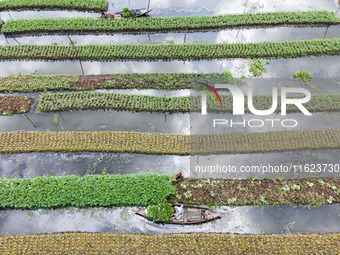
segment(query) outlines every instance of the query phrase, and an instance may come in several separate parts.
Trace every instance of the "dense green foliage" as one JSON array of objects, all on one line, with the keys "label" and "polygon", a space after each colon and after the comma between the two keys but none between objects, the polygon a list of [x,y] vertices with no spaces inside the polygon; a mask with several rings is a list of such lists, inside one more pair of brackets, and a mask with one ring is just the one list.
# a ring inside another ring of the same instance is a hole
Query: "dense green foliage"
[{"label": "dense green foliage", "polygon": [[313,76],[311,72],[303,71],[298,71],[294,74],[294,78],[307,79],[308,79],[308,80],[312,78]]},{"label": "dense green foliage", "polygon": [[52,152],[82,152],[87,151],[140,153],[153,154],[171,154],[176,155],[225,153],[223,154],[244,153],[267,152],[316,149],[340,149],[340,129],[331,129],[329,130],[300,130],[250,133],[236,132],[206,135],[182,135],[151,133],[125,132],[115,132],[111,131],[95,132],[16,132],[0,133],[0,153]]},{"label": "dense green foliage", "polygon": [[79,75],[28,75],[30,74],[23,75],[20,73],[6,77],[0,77],[0,92],[8,92],[10,93],[19,92],[23,93],[28,92],[33,92],[55,90],[71,90],[71,84],[75,83],[79,81]]},{"label": "dense green foliage", "polygon": [[294,74],[293,78],[294,77],[296,81],[302,84],[307,85],[309,81],[313,78],[313,76],[311,72],[303,71],[298,71]]},{"label": "dense green foliage", "polygon": [[273,42],[243,43],[224,43],[218,44],[214,43],[210,44],[197,43],[187,44],[124,44],[102,45],[67,46],[45,45],[30,45],[0,46],[0,60],[6,60],[22,59],[33,60],[82,60],[87,61],[91,60],[104,61],[131,60],[191,60],[214,59],[237,58],[286,58],[303,57],[325,55],[336,55],[340,54],[340,38],[333,39],[324,39],[304,40]]},{"label": "dense green foliage", "polygon": [[38,177],[31,179],[10,179],[0,178],[0,185],[1,189],[0,198],[0,208],[13,208],[28,209],[49,208],[73,206],[74,207],[113,206],[146,205],[165,203],[168,196],[175,194],[176,188],[171,185],[170,177],[166,175],[152,174],[138,174],[134,175],[87,175],[83,177],[74,176],[56,177]]},{"label": "dense green foliage", "polygon": [[269,254],[288,254],[293,255],[330,254],[334,255],[339,253],[340,247],[340,233],[314,234],[230,234],[202,233],[180,234],[134,234],[88,233],[57,233],[54,234],[0,236],[0,252],[2,255],[25,254],[29,253],[34,254],[51,254],[56,251],[61,254],[117,254],[136,255],[185,254],[202,254],[206,255],[237,254],[256,254],[260,255]]},{"label": "dense green foliage", "polygon": [[147,217],[156,222],[165,222],[170,220],[173,214],[173,211],[172,204],[168,203],[161,203],[163,204],[152,205],[148,206],[147,211]]},{"label": "dense green foliage", "polygon": [[[157,17],[153,18],[147,17],[143,17],[136,19],[113,19],[85,18],[81,17],[71,18],[47,18],[25,19],[14,19],[8,20],[1,30],[5,34],[15,34],[26,33],[31,34],[44,32],[51,33],[68,33],[73,32],[78,33],[95,32],[93,33],[104,32],[135,32],[160,31],[165,32],[175,30],[199,30],[232,28],[236,28],[244,26],[261,26],[284,25],[323,25],[336,24],[340,23],[340,17],[329,11],[311,11],[301,12],[281,12],[249,13],[242,15],[236,14],[232,14],[213,16],[189,16]],[[130,15],[127,10],[126,15]]]},{"label": "dense green foliage", "polygon": [[[132,95],[116,93],[94,92],[73,92],[69,93],[51,93],[43,94],[37,108],[42,112],[75,110],[94,110],[103,109],[129,111],[166,112],[170,113],[181,112],[197,112],[201,111],[201,96],[189,96],[181,97],[173,96],[169,97],[144,95]],[[340,94],[328,95],[322,95],[318,94],[312,96],[311,100],[303,105],[311,112],[325,111],[340,111]],[[207,109],[211,112],[233,112],[233,99],[231,95],[221,95],[221,99],[223,107],[219,104],[215,104],[211,98],[207,96]],[[268,95],[253,95],[253,106],[258,110],[266,110],[271,108],[273,99]],[[290,104],[286,106],[287,112],[296,112],[300,111],[295,105]],[[281,110],[281,100],[278,98],[277,112]],[[246,112],[250,112],[247,106],[247,100],[245,100],[245,106]],[[300,97],[291,95],[287,98],[298,98]]]},{"label": "dense green foliage", "polygon": [[259,77],[263,75],[263,74],[267,72],[267,71],[265,67],[266,61],[261,59],[253,59],[250,64],[250,67],[249,71],[253,74],[254,77]]},{"label": "dense green foliage", "polygon": [[90,11],[103,11],[107,9],[108,4],[108,0],[0,0],[0,10],[7,10],[30,9],[70,9]]},{"label": "dense green foliage", "polygon": [[195,81],[205,81],[212,84],[219,82],[222,83],[233,84],[234,82],[232,74],[226,70],[225,72],[215,73],[159,73],[122,73],[106,75],[87,76],[71,75],[34,75],[26,74],[24,75],[20,73],[6,77],[0,77],[0,92],[8,92],[12,93],[17,92],[35,92],[42,91],[65,90],[80,90],[99,89],[103,88],[108,89],[157,89],[170,90],[189,89],[195,86]]}]

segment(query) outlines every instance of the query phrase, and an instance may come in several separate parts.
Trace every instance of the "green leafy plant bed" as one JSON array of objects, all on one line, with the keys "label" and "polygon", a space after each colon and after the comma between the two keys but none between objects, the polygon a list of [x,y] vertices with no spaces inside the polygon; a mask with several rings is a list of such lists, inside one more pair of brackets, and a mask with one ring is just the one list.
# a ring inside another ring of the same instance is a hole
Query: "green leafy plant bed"
[{"label": "green leafy plant bed", "polygon": [[30,45],[0,46],[0,60],[17,60],[21,59],[32,60],[81,60],[88,61],[92,60],[101,61],[134,60],[191,60],[214,59],[243,58],[288,58],[303,57],[325,55],[336,55],[340,54],[340,38],[333,39],[324,39],[304,40],[273,42],[243,43],[237,43],[205,44],[201,43],[183,44],[123,44],[101,45],[67,46],[45,45]]},{"label": "green leafy plant bed", "polygon": [[[340,203],[340,178],[306,178],[302,179],[255,179],[249,180],[221,179],[184,179],[180,182],[175,184],[177,189],[177,198],[179,203],[196,204],[212,204],[238,206],[249,205],[308,205],[312,204],[317,205],[325,204]],[[297,172],[301,171],[298,167]],[[191,196],[186,195],[190,192]]]},{"label": "green leafy plant bed", "polygon": [[298,12],[269,12],[250,14],[232,14],[212,16],[186,16],[164,17],[157,17],[153,18],[147,17],[143,17],[136,19],[112,19],[86,18],[79,17],[75,18],[46,18],[24,19],[12,19],[7,21],[2,30],[5,35],[33,35],[43,33],[99,33],[130,32],[134,33],[153,32],[186,31],[215,30],[248,27],[259,27],[295,25],[304,26],[315,26],[336,24],[340,24],[340,18],[332,12],[328,11],[312,11]]},{"label": "green leafy plant bed", "polygon": [[14,96],[16,97],[8,96],[0,96],[0,115],[5,115],[20,114],[29,112],[31,108],[32,103],[34,102],[34,98],[30,97],[22,96]]},{"label": "green leafy plant bed", "polygon": [[102,11],[107,10],[108,6],[108,0],[2,0],[0,3],[0,11],[9,10],[19,10],[26,9],[30,10],[31,9],[36,10],[36,9],[40,10],[49,9],[71,9],[85,11]]},{"label": "green leafy plant bed", "polygon": [[194,81],[198,80],[200,81],[204,80],[220,82],[231,84],[234,83],[233,77],[231,73],[227,71],[223,72],[217,73],[161,73],[147,73],[143,74],[135,73],[122,73],[106,75],[34,75],[17,73],[8,77],[0,77],[0,92],[34,92],[43,91],[66,90],[73,90],[106,89],[161,89],[168,90],[189,89],[194,85]]},{"label": "green leafy plant bed", "polygon": [[[199,111],[201,110],[201,96],[181,97],[172,96],[172,97],[141,95],[131,95],[115,93],[91,92],[73,92],[71,93],[49,93],[43,95],[38,105],[38,109],[43,112],[74,110],[85,110],[89,109],[93,110],[104,109],[117,110],[134,111],[165,112],[169,113]],[[310,101],[303,105],[311,112],[324,111],[340,111],[340,94],[338,95],[313,95]],[[233,98],[229,95],[222,95],[221,99],[223,106],[215,104],[212,98],[207,99],[208,111],[213,112],[232,112]],[[255,109],[260,110],[270,109],[272,105],[272,96],[257,95],[253,97],[253,102]],[[296,112],[301,111],[294,105],[287,105],[287,112]],[[281,101],[279,98],[278,103],[277,111],[280,110]],[[291,96],[288,98],[298,98],[298,96]],[[249,113],[249,108],[245,110]],[[244,103],[247,104],[247,99]]]},{"label": "green leafy plant bed", "polygon": [[204,233],[157,235],[131,234],[91,233],[58,233],[56,234],[26,235],[4,236],[0,237],[0,253],[4,255],[14,254],[26,254],[28,250],[33,254],[47,254],[57,251],[62,254],[153,254],[157,255],[162,254],[178,254],[178,252],[185,254],[293,254],[337,254],[340,249],[340,233],[316,234],[277,234],[273,235],[261,234],[226,234]]},{"label": "green leafy plant bed", "polygon": [[147,211],[147,217],[156,222],[165,222],[170,220],[173,214],[174,208],[173,210],[172,204],[168,203],[163,203],[161,204],[148,206]]},{"label": "green leafy plant bed", "polygon": [[171,181],[169,175],[149,174],[138,174],[134,175],[87,175],[83,177],[74,176],[56,177],[39,177],[31,179],[10,179],[0,178],[1,193],[0,194],[0,208],[30,209],[49,208],[55,208],[71,206],[76,207],[110,206],[149,205],[161,203],[165,203],[168,196],[174,195],[176,191],[175,187],[171,185]]},{"label": "green leafy plant bed", "polygon": [[160,154],[186,155],[193,154],[209,154],[220,153],[225,154],[242,153],[273,152],[308,149],[340,149],[340,129],[334,129],[332,130],[301,130],[251,133],[229,133],[205,135],[182,135],[151,133],[123,132],[104,131],[102,132],[18,132],[0,133],[0,153],[52,152],[78,152],[91,151]]}]

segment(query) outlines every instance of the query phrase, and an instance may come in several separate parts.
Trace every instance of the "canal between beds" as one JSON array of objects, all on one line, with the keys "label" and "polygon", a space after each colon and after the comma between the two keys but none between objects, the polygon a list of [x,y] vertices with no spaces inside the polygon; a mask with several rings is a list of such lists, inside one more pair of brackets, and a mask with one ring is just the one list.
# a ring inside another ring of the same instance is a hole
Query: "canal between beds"
[{"label": "canal between beds", "polygon": [[41,176],[59,176],[74,175],[83,176],[87,174],[123,174],[146,173],[165,173],[171,175],[182,172],[185,177],[224,178],[238,179],[257,178],[293,178],[316,177],[339,177],[339,172],[329,170],[320,172],[312,171],[268,172],[264,173],[258,172],[202,173],[196,173],[194,168],[190,170],[190,164],[201,165],[207,165],[207,162],[217,163],[221,165],[226,162],[234,166],[238,169],[242,166],[252,166],[267,165],[278,166],[282,165],[327,164],[339,164],[340,149],[335,150],[322,150],[281,152],[250,154],[217,155],[197,156],[152,155],[96,152],[76,153],[38,153],[16,154],[0,154],[0,177],[11,178],[31,178]]},{"label": "canal between beds", "polygon": [[219,207],[215,210],[226,213],[222,218],[215,221],[199,225],[190,225],[184,226],[164,224],[156,224],[142,217],[134,214],[139,209],[136,207],[77,209],[38,210],[34,211],[26,210],[20,210],[0,211],[0,235],[34,234],[72,231],[89,232],[122,233],[160,234],[181,233],[213,233],[268,234],[307,233],[327,233],[340,231],[340,205],[326,205],[318,207],[308,206],[303,206],[253,207],[249,206],[237,207]]}]

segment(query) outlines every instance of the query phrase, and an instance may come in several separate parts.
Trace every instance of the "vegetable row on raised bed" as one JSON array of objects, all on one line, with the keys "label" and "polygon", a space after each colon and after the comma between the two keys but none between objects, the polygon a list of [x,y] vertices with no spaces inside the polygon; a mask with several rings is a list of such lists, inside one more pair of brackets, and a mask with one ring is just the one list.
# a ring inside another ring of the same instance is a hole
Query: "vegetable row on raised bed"
[{"label": "vegetable row on raised bed", "polygon": [[171,185],[171,181],[169,175],[149,174],[134,174],[130,175],[87,175],[83,177],[79,177],[73,175],[61,177],[38,177],[31,179],[12,179],[0,178],[1,193],[0,194],[0,208],[33,209],[66,207],[70,206],[79,207],[110,206],[148,205],[164,203],[168,197],[175,194],[176,190],[175,186]]},{"label": "vegetable row on raised bed", "polygon": [[121,73],[106,75],[87,75],[83,76],[79,75],[42,75],[26,74],[24,75],[20,73],[12,75],[8,77],[0,77],[0,92],[7,92],[11,93],[18,92],[34,92],[60,90],[72,90],[107,89],[156,89],[169,90],[190,89],[194,87],[196,80],[205,81],[212,83],[221,82],[219,83],[234,84],[233,76],[230,72],[226,71],[225,72],[215,73]]},{"label": "vegetable row on raised bed", "polygon": [[23,59],[30,60],[82,60],[87,61],[91,60],[104,61],[131,60],[191,60],[214,59],[241,58],[288,58],[303,57],[325,55],[336,55],[340,54],[340,38],[326,39],[302,40],[273,42],[241,43],[224,43],[218,44],[214,43],[210,44],[197,43],[187,44],[162,44],[158,45],[150,44],[124,44],[102,45],[67,46],[45,45],[28,45],[6,46],[0,46],[0,60],[7,60]]},{"label": "vegetable row on raised bed", "polygon": [[[315,205],[340,203],[340,178],[323,178],[252,180],[212,179],[185,179],[178,183],[172,183],[171,177],[167,175],[151,174],[134,174],[132,175],[86,175],[82,177],[72,175],[60,177],[15,178],[15,179],[0,178],[2,190],[0,194],[0,208],[31,209],[61,208],[71,206],[81,208],[100,206],[113,206],[150,205],[163,204],[165,210],[169,206],[166,202],[176,203],[228,205],[236,206],[253,205]],[[219,186],[218,196],[214,193]]]},{"label": "vegetable row on raised bed", "polygon": [[154,255],[175,253],[176,250],[184,254],[203,254],[293,254],[337,254],[340,248],[340,233],[318,234],[281,234],[277,235],[257,234],[227,234],[203,233],[160,235],[130,234],[92,233],[59,233],[57,234],[25,235],[5,236],[0,236],[0,251],[2,255],[13,254],[26,254],[28,251],[33,254],[47,254],[57,251],[63,254],[144,254]]},{"label": "vegetable row on raised bed", "polygon": [[[193,96],[179,97],[173,96],[169,97],[144,95],[132,95],[116,93],[94,92],[73,92],[69,93],[51,93],[43,94],[37,108],[42,112],[76,110],[93,110],[104,109],[129,111],[166,112],[171,113],[180,112],[194,112],[201,111],[201,96]],[[303,105],[311,112],[332,111],[340,111],[340,94],[333,94],[331,95],[313,95],[310,101]],[[211,112],[233,112],[233,99],[231,95],[221,95],[222,106],[219,104],[215,104],[213,100],[209,97],[207,99],[207,109]],[[253,95],[253,105],[256,110],[266,110],[271,108],[273,99],[271,95]],[[296,112],[300,111],[295,105],[290,104],[286,106],[287,112]],[[281,100],[279,97],[276,111],[281,111]],[[245,98],[245,106],[246,112],[250,112],[247,106],[247,98]],[[301,98],[298,96],[289,96],[286,98]]]},{"label": "vegetable row on raised bed", "polygon": [[36,9],[42,10],[45,9],[71,9],[85,11],[102,11],[107,10],[108,6],[108,0],[2,0],[0,3],[0,11],[7,10]]},{"label": "vegetable row on raised bed", "polygon": [[103,19],[87,17],[65,18],[47,18],[25,19],[14,19],[8,20],[1,30],[6,35],[18,35],[22,34],[27,35],[33,35],[39,33],[83,33],[92,32],[97,33],[104,32],[108,33],[121,32],[137,32],[135,33],[148,32],[191,31],[195,31],[211,29],[218,30],[228,28],[263,26],[293,25],[308,26],[323,25],[340,24],[340,19],[335,13],[328,11],[307,11],[303,12],[299,11],[292,12],[286,11],[280,12],[248,13],[243,15],[237,14],[232,14],[212,16],[189,16],[157,17],[153,18],[147,17],[143,17],[136,19]]},{"label": "vegetable row on raised bed", "polygon": [[[256,205],[303,205],[318,205],[325,204],[340,203],[340,178],[313,178],[291,179],[212,179],[185,179],[175,184],[177,189],[177,201],[180,203],[198,204],[196,205],[207,204],[205,205],[213,204],[233,206]],[[292,168],[290,174],[294,173],[298,174],[304,171],[316,171],[321,174],[329,171],[326,164],[322,165],[320,167],[316,165],[316,169],[312,169],[313,166],[308,166],[304,169],[299,167]],[[340,166],[339,164],[333,168],[332,172],[335,176],[340,174]],[[205,173],[206,176],[221,173],[215,168],[216,172]],[[268,169],[268,175],[276,171]],[[218,192],[215,191],[218,186]]]},{"label": "vegetable row on raised bed", "polygon": [[229,133],[205,135],[182,135],[151,133],[125,132],[115,132],[111,131],[95,132],[20,132],[0,133],[0,153],[51,152],[79,152],[90,151],[140,153],[151,154],[171,154],[175,155],[204,154],[209,154],[220,153],[224,154],[245,153],[272,152],[298,150],[321,149],[340,149],[340,129],[331,129],[329,130],[301,130],[251,133]]}]

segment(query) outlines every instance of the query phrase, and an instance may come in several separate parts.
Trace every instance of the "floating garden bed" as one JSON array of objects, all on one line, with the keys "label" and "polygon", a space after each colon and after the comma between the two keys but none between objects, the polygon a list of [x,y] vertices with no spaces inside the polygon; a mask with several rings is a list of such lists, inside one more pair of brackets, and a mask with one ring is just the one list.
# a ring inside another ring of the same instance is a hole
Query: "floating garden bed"
[{"label": "floating garden bed", "polygon": [[334,129],[332,130],[301,130],[251,133],[229,133],[205,135],[181,135],[152,133],[122,132],[105,131],[101,132],[18,132],[0,133],[0,153],[52,152],[82,152],[86,151],[119,152],[153,154],[171,154],[175,155],[204,154],[211,154],[220,153],[224,154],[243,153],[274,152],[297,150],[322,149],[340,149],[340,129]]},{"label": "floating garden bed", "polygon": [[[73,92],[71,93],[48,93],[43,95],[38,105],[38,109],[43,112],[77,110],[93,110],[104,109],[142,112],[140,111],[155,112],[166,112],[170,113],[181,112],[197,112],[201,111],[201,96],[181,97],[172,96],[172,97],[141,95],[131,95],[115,93],[91,92]],[[303,105],[311,112],[336,111],[340,111],[340,93],[333,95],[313,95],[310,101]],[[233,99],[231,95],[222,95],[221,99],[223,106],[215,104],[210,97],[207,99],[208,111],[213,112],[232,112]],[[272,104],[272,96],[262,95],[254,95],[253,100],[254,108],[258,110],[266,110],[271,108]],[[287,106],[287,112],[296,112],[300,111],[296,106],[291,104]],[[281,102],[279,98],[278,103],[277,111],[281,110]],[[288,98],[298,98],[298,96],[291,96]],[[247,100],[245,100],[245,105],[247,104]],[[249,112],[248,108],[245,112]]]},{"label": "floating garden bed", "polygon": [[203,80],[216,81],[232,84],[234,83],[233,76],[230,72],[226,71],[224,72],[203,74],[205,73],[140,73],[122,73],[106,75],[28,75],[17,74],[6,77],[0,77],[0,92],[7,92],[11,93],[16,92],[35,92],[61,90],[79,90],[102,89],[157,89],[168,90],[191,89],[195,80]]},{"label": "floating garden bed", "polygon": [[222,43],[218,44],[214,43],[210,44],[197,43],[187,44],[123,44],[101,45],[67,46],[45,45],[30,45],[0,46],[0,60],[63,60],[106,61],[129,60],[191,60],[214,59],[243,58],[288,58],[305,57],[325,55],[336,55],[340,54],[340,38],[334,39],[324,39],[304,40],[273,42],[243,43]]},{"label": "floating garden bed", "polygon": [[107,10],[108,6],[108,0],[2,0],[0,3],[0,11],[13,10],[49,10],[58,9],[88,11],[103,11]]},{"label": "floating garden bed", "polygon": [[182,155],[189,154],[189,136],[165,134],[130,132],[11,132],[9,133],[0,133],[0,153],[41,152],[48,151],[71,152],[93,152],[97,151],[116,152],[143,153],[150,154],[177,154]]},{"label": "floating garden bed", "polygon": [[34,98],[30,97],[22,96],[14,96],[16,97],[10,96],[0,96],[0,115],[5,115],[20,114],[29,112],[31,108],[32,103],[34,102]]},{"label": "floating garden bed", "polygon": [[118,32],[133,33],[183,31],[191,31],[214,30],[229,29],[247,27],[257,27],[280,26],[294,25],[299,26],[323,26],[340,23],[340,19],[335,13],[328,11],[307,11],[303,12],[298,11],[294,12],[274,12],[238,14],[232,14],[212,16],[191,16],[159,17],[152,18],[150,17],[143,17],[136,19],[113,19],[87,18],[80,17],[74,18],[47,18],[25,19],[14,19],[8,20],[1,30],[6,35],[28,35],[66,33],[86,34],[87,33],[114,33]]},{"label": "floating garden bed", "polygon": [[176,188],[171,183],[169,175],[149,174],[137,174],[135,175],[87,175],[83,177],[74,176],[56,177],[38,177],[31,179],[10,179],[0,178],[0,185],[2,188],[0,195],[0,208],[5,209],[9,208],[22,209],[56,208],[72,206],[81,208],[85,207],[106,206],[152,205],[166,202],[167,197],[175,194]]},{"label": "floating garden bed", "polygon": [[134,174],[132,175],[87,175],[80,177],[72,175],[61,177],[43,177],[16,179],[0,178],[0,182],[2,189],[0,196],[0,208],[5,209],[11,208],[16,209],[31,209],[72,207],[85,208],[97,206],[124,206],[139,205],[143,206],[161,204],[168,202],[176,203],[176,202],[201,205],[205,204],[237,206],[250,205],[315,205],[340,203],[340,178],[323,178],[244,180],[222,179],[185,179],[176,183],[171,181],[175,179],[167,175],[151,174]]},{"label": "floating garden bed", "polygon": [[[340,178],[306,178],[302,179],[249,179],[245,180],[219,179],[186,179],[175,184],[177,189],[177,200],[181,203],[202,205],[200,204],[231,205],[233,206],[256,205],[318,205],[325,204],[340,203]],[[333,170],[339,172],[339,168]],[[291,172],[295,172],[293,168]]]},{"label": "floating garden bed", "polygon": [[242,235],[234,234],[195,233],[189,234],[154,235],[132,234],[89,233],[88,233],[61,233],[57,234],[26,235],[4,236],[0,237],[0,250],[1,254],[27,254],[27,252],[35,254],[48,254],[56,252],[68,254],[166,254],[254,254],[337,254],[340,248],[340,234],[336,233],[324,234],[283,234],[277,235],[255,234],[246,234]]}]

